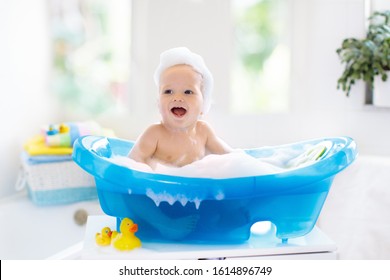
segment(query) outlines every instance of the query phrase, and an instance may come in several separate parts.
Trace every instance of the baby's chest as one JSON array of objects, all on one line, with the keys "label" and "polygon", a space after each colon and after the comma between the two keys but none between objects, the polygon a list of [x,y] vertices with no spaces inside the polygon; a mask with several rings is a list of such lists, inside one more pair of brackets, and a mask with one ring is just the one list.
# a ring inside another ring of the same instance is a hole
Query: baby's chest
[{"label": "baby's chest", "polygon": [[167,141],[159,146],[157,153],[159,158],[168,163],[176,165],[183,165],[188,164],[196,160],[203,158],[205,154],[205,145],[204,141],[191,139],[182,139],[179,141],[176,139],[171,141]]}]

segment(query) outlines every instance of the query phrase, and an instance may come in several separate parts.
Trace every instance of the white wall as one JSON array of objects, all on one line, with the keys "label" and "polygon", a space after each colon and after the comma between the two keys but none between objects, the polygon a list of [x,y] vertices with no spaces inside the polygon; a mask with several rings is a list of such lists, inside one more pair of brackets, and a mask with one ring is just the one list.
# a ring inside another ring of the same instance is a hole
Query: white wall
[{"label": "white wall", "polygon": [[[291,24],[293,29],[292,38],[293,61],[292,66],[292,94],[290,111],[285,114],[247,115],[233,115],[228,112],[229,72],[232,44],[231,23],[228,19],[229,13],[227,1],[222,0],[200,1],[188,1],[189,5],[184,7],[181,0],[156,1],[150,0],[145,1],[135,0],[132,7],[136,18],[134,25],[133,42],[135,66],[133,73],[135,80],[140,81],[132,93],[135,101],[132,108],[132,116],[138,121],[130,123],[128,131],[123,131],[129,138],[134,138],[153,120],[158,120],[154,99],[156,90],[152,80],[153,71],[157,64],[159,53],[167,48],[180,45],[185,45],[204,56],[215,77],[214,105],[208,117],[218,132],[227,142],[236,147],[254,147],[264,145],[274,145],[308,138],[347,135],[352,137],[356,140],[361,153],[369,154],[390,155],[387,143],[390,138],[388,123],[390,119],[390,109],[380,109],[364,106],[364,86],[361,82],[355,86],[349,98],[345,97],[344,93],[336,88],[336,83],[343,70],[336,52],[344,38],[364,36],[365,30],[364,0],[290,0],[294,14]],[[184,24],[188,29],[183,28]]]},{"label": "white wall", "polygon": [[[233,146],[242,148],[280,144],[307,138],[340,135],[350,135],[356,140],[361,153],[390,156],[388,145],[390,134],[389,126],[390,110],[379,110],[363,106],[363,84],[359,84],[354,88],[350,98],[346,98],[343,92],[336,90],[336,81],[343,70],[335,51],[345,37],[362,36],[364,32],[364,0],[291,0],[295,16],[292,21],[293,31],[293,56],[292,71],[293,75],[291,109],[289,113],[273,115],[231,115],[227,110],[229,86],[229,69],[232,50],[232,39],[229,5],[227,0],[190,0],[186,7],[181,0],[133,0],[132,71],[130,79],[133,84],[130,94],[129,112],[112,113],[96,118],[102,125],[113,128],[119,136],[134,139],[153,121],[159,121],[156,103],[156,90],[152,78],[161,51],[174,46],[186,46],[204,57],[215,78],[214,104],[208,118],[220,136]],[[65,118],[74,120],[76,116],[68,115],[54,107],[47,85],[50,54],[49,45],[46,0],[2,1],[0,12],[0,33],[2,37],[0,47],[0,87],[1,91],[0,116],[3,133],[0,142],[0,152],[2,156],[0,163],[0,196],[11,193],[19,166],[19,157],[22,143],[43,124]]]},{"label": "white wall", "polygon": [[0,53],[0,122],[1,126],[0,149],[1,158],[0,163],[0,197],[12,193],[20,163],[19,157],[24,141],[40,128],[40,125],[46,122],[51,111],[47,88],[49,58],[47,25],[46,0],[30,1],[16,0],[14,1],[1,1],[0,16],[0,32],[1,36]]}]

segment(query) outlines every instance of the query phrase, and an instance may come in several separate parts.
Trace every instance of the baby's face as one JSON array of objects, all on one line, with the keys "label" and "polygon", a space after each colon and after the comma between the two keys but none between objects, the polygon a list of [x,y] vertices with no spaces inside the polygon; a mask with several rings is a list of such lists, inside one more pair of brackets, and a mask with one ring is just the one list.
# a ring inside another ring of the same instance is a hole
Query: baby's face
[{"label": "baby's face", "polygon": [[186,65],[175,65],[165,70],[160,77],[159,98],[159,108],[163,124],[175,129],[185,129],[196,123],[202,113],[203,104],[202,83],[202,76],[190,66]]}]

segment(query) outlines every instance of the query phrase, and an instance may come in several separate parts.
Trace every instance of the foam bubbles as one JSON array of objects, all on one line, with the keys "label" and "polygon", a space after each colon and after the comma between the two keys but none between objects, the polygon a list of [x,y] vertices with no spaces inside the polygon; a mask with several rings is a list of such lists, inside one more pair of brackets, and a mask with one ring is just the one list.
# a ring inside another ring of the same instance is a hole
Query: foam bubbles
[{"label": "foam bubbles", "polygon": [[243,152],[235,152],[222,155],[216,155],[214,154],[208,155],[202,159],[181,167],[174,167],[161,164],[157,164],[154,173],[185,177],[208,178],[230,178],[252,176],[256,176],[276,173],[281,171],[281,168],[269,163],[261,161]]},{"label": "foam bubbles", "polygon": [[256,158],[247,154],[243,150],[221,155],[211,154],[206,156],[202,159],[181,167],[170,166],[159,163],[157,163],[154,170],[148,165],[143,163],[137,162],[125,156],[114,156],[109,160],[116,164],[127,167],[131,169],[143,172],[183,177],[202,178],[211,178],[215,179],[222,178],[231,178],[257,176],[282,172],[286,170],[284,163],[287,158],[292,157],[284,154],[265,158]]},{"label": "foam bubbles", "polygon": [[115,164],[129,168],[135,170],[142,172],[151,173],[155,173],[155,172],[149,165],[142,163],[136,161],[126,156],[122,156],[114,155],[112,157],[108,159],[110,161]]},{"label": "foam bubbles", "polygon": [[215,199],[218,200],[223,200],[225,196],[224,193],[220,192],[217,194],[216,193]]},{"label": "foam bubbles", "polygon": [[146,189],[146,196],[153,200],[158,208],[161,202],[166,202],[172,206],[175,202],[179,202],[183,207],[187,205],[188,202],[193,202],[195,205],[196,209],[199,209],[202,200],[196,197],[192,199],[188,198],[183,194],[179,194],[173,195],[165,191],[166,192],[158,193],[158,194],[154,192],[150,189]]}]

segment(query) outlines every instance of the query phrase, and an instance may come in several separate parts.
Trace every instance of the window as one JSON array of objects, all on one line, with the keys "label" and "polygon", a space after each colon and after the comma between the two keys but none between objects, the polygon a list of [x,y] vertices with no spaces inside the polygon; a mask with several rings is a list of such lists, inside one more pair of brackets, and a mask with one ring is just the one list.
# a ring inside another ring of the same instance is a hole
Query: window
[{"label": "window", "polygon": [[52,70],[52,90],[60,101],[62,106],[76,112],[80,111],[94,116],[121,105],[127,93],[130,64],[130,0],[124,0],[107,1],[101,0],[50,0],[49,4],[50,10],[53,64]]},{"label": "window", "polygon": [[283,112],[287,111],[289,107],[290,61],[289,34],[288,0],[233,0],[234,40],[235,38],[235,55],[233,64],[232,81],[232,89],[231,108],[234,113],[268,113]]},{"label": "window", "polygon": [[[385,82],[382,81],[380,76],[376,76],[374,82],[374,90],[370,86],[366,86],[365,97],[365,105],[373,105],[377,107],[385,107],[390,108],[390,98],[388,94],[389,88],[388,84],[388,80]],[[368,19],[375,12],[384,12],[390,10],[390,1],[386,0],[365,0],[365,18]],[[368,31],[369,25],[368,27],[369,21],[366,21],[367,25],[366,27]]]}]

